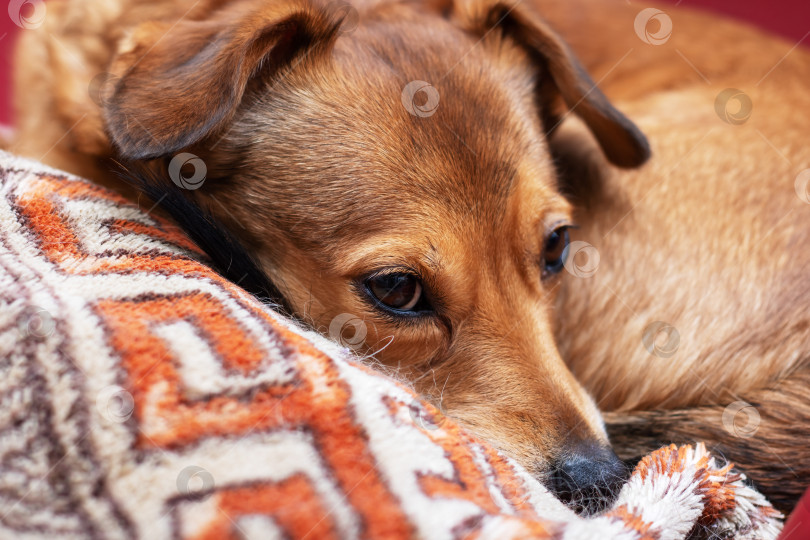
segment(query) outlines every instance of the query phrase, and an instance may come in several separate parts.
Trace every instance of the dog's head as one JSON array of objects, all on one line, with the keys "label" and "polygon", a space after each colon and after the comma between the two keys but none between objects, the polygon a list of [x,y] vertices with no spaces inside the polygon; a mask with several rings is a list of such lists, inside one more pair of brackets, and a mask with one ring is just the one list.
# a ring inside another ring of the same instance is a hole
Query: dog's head
[{"label": "dog's head", "polygon": [[291,0],[267,1],[234,2],[199,19],[141,26],[113,64],[121,76],[106,107],[107,128],[122,157],[136,160],[157,159],[166,166],[181,151],[199,156],[207,169],[204,185],[185,194],[237,236],[283,294],[294,312],[321,330],[396,369],[448,414],[498,445],[563,494],[573,497],[603,493],[613,487],[623,468],[609,447],[596,405],[568,371],[556,348],[552,334],[554,291],[561,278],[572,210],[555,172],[549,135],[569,111],[584,121],[610,162],[625,167],[640,165],[649,154],[643,135],[605,99],[565,46],[527,6],[491,2],[462,4],[382,3],[358,9],[339,3],[322,6]]}]

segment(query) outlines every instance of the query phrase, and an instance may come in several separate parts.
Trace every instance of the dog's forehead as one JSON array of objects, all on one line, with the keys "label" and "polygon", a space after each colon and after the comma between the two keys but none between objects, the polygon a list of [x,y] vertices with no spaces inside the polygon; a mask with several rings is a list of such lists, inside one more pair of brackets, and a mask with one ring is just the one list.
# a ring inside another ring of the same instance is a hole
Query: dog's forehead
[{"label": "dog's forehead", "polygon": [[[507,195],[526,161],[545,159],[545,142],[539,129],[540,121],[534,94],[534,71],[525,54],[515,46],[494,36],[486,41],[462,31],[447,21],[435,16],[402,21],[385,20],[358,27],[357,31],[338,40],[333,55],[333,66],[337,77],[346,83],[343,99],[353,118],[345,121],[352,129],[348,140],[381,154],[381,181],[389,182],[392,174],[415,189],[451,200],[464,196],[476,198]],[[364,134],[372,135],[378,146],[368,148]]]},{"label": "dog's forehead", "polygon": [[353,32],[340,36],[328,58],[305,60],[263,96],[259,107],[252,107],[242,119],[244,133],[250,133],[253,168],[263,183],[275,178],[272,190],[277,194],[278,212],[289,213],[291,221],[328,219],[324,226],[372,232],[372,228],[395,223],[399,215],[409,225],[423,209],[435,214],[470,216],[486,223],[502,219],[517,182],[533,182],[553,192],[553,175],[534,94],[534,74],[525,54],[507,42],[480,41],[437,16],[415,21],[382,21],[359,25]]}]

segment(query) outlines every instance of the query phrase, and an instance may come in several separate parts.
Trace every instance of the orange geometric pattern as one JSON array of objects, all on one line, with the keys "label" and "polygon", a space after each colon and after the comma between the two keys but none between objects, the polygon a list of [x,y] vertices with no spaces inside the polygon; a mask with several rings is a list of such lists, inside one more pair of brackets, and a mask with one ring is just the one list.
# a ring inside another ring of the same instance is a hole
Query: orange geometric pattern
[{"label": "orange geometric pattern", "polygon": [[172,224],[148,214],[105,190],[41,165],[4,154],[0,156],[0,414],[0,537],[31,537],[190,538],[584,538],[685,538],[697,523],[719,533],[774,539],[779,530],[778,513],[728,465],[718,465],[702,446],[662,449],[641,462],[611,511],[588,519],[574,515],[514,462],[470,434],[406,388],[361,362],[346,349],[297,327],[206,266],[204,255]]}]

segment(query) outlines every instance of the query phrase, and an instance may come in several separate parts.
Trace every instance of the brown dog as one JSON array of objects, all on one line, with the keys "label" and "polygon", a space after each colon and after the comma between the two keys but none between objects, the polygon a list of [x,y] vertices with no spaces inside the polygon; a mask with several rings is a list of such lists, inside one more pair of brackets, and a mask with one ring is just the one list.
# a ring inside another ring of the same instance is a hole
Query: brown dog
[{"label": "brown dog", "polygon": [[[609,447],[598,408],[565,366],[555,344],[554,330],[571,367],[610,410],[707,406],[690,410],[688,422],[676,411],[617,417],[615,436],[626,453],[648,449],[673,437],[715,439],[711,424],[722,399],[697,390],[688,373],[703,369],[719,395],[767,388],[769,383],[806,365],[806,356],[785,351],[807,351],[800,294],[787,294],[806,258],[785,259],[789,239],[783,235],[775,262],[767,256],[776,241],[749,247],[752,221],[743,221],[738,209],[748,202],[752,217],[766,209],[779,208],[781,198],[746,200],[753,187],[770,195],[772,189],[763,172],[745,178],[745,198],[733,151],[714,159],[718,147],[727,148],[728,132],[708,141],[702,151],[710,156],[681,184],[663,174],[676,166],[712,122],[722,123],[709,106],[710,115],[694,113],[673,127],[672,107],[698,111],[715,88],[694,88],[691,72],[663,68],[651,77],[641,71],[658,57],[646,50],[615,71],[628,77],[607,87],[652,134],[659,157],[639,173],[619,173],[605,162],[633,168],[649,156],[644,136],[609,103],[538,14],[547,8],[493,2],[370,3],[352,7],[292,0],[221,2],[50,1],[44,30],[26,31],[20,46],[18,92],[21,102],[18,151],[125,191],[112,180],[109,157],[125,161],[145,181],[141,188],[163,204],[216,259],[234,257],[212,219],[238,239],[274,285],[287,309],[331,336],[346,314],[363,321],[363,350],[412,381],[451,415],[510,453],[575,505],[598,508],[592,496],[608,494],[624,473]],[[590,67],[603,75],[617,59],[628,37],[606,36],[585,25],[580,33],[568,13],[547,10]],[[684,350],[688,337],[694,349],[689,356],[662,366],[648,356],[641,331],[651,316],[679,327]],[[561,280],[569,228],[576,221],[583,225],[581,238],[592,241],[603,259],[598,271],[590,278],[577,271]],[[753,374],[743,380],[723,376],[713,357],[725,361],[739,354],[741,345],[724,341],[752,328],[758,330],[746,340],[761,356],[744,356]],[[773,290],[777,309],[795,328],[777,328],[772,313],[760,318],[733,307]],[[732,456],[754,471],[766,462],[746,446],[759,440],[722,438]],[[642,197],[662,180],[673,195],[658,206],[641,206]],[[775,104],[773,126],[790,129],[789,141],[805,132]],[[795,499],[799,482],[767,492],[786,504]],[[775,156],[756,147],[759,165],[781,166]],[[728,291],[711,282],[723,261],[734,261],[721,278]],[[795,229],[808,213],[798,211],[784,226]],[[673,242],[637,249],[665,233]],[[725,306],[736,318],[718,318],[717,306]],[[629,320],[621,303],[635,305],[636,317]],[[788,384],[774,395],[790,404]],[[735,26],[723,27],[735,37],[749,34]],[[762,228],[780,216],[767,209]],[[791,343],[777,343],[781,331],[791,335]],[[802,160],[801,146],[784,150]],[[581,123],[564,122],[571,111]],[[644,415],[655,415],[658,423],[650,426]],[[682,92],[663,94],[662,89],[680,87]],[[672,264],[671,254],[690,266]],[[713,207],[729,210],[725,220]],[[775,50],[783,44],[763,38]],[[712,316],[712,329],[700,322]]]}]

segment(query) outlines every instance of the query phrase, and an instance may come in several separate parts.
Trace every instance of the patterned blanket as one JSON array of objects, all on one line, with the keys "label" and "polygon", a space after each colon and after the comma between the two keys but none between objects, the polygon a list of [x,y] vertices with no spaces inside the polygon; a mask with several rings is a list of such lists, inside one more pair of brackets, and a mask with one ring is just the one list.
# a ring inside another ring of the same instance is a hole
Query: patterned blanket
[{"label": "patterned blanket", "polygon": [[204,256],[176,227],[89,183],[29,161],[0,153],[0,538],[362,538],[520,538],[677,539],[692,536],[776,538],[782,518],[734,469],[709,455],[703,445],[664,448],[642,459],[611,509],[597,517],[578,518],[519,466],[467,432],[400,383],[381,374],[345,349],[286,320],[208,267]]}]

